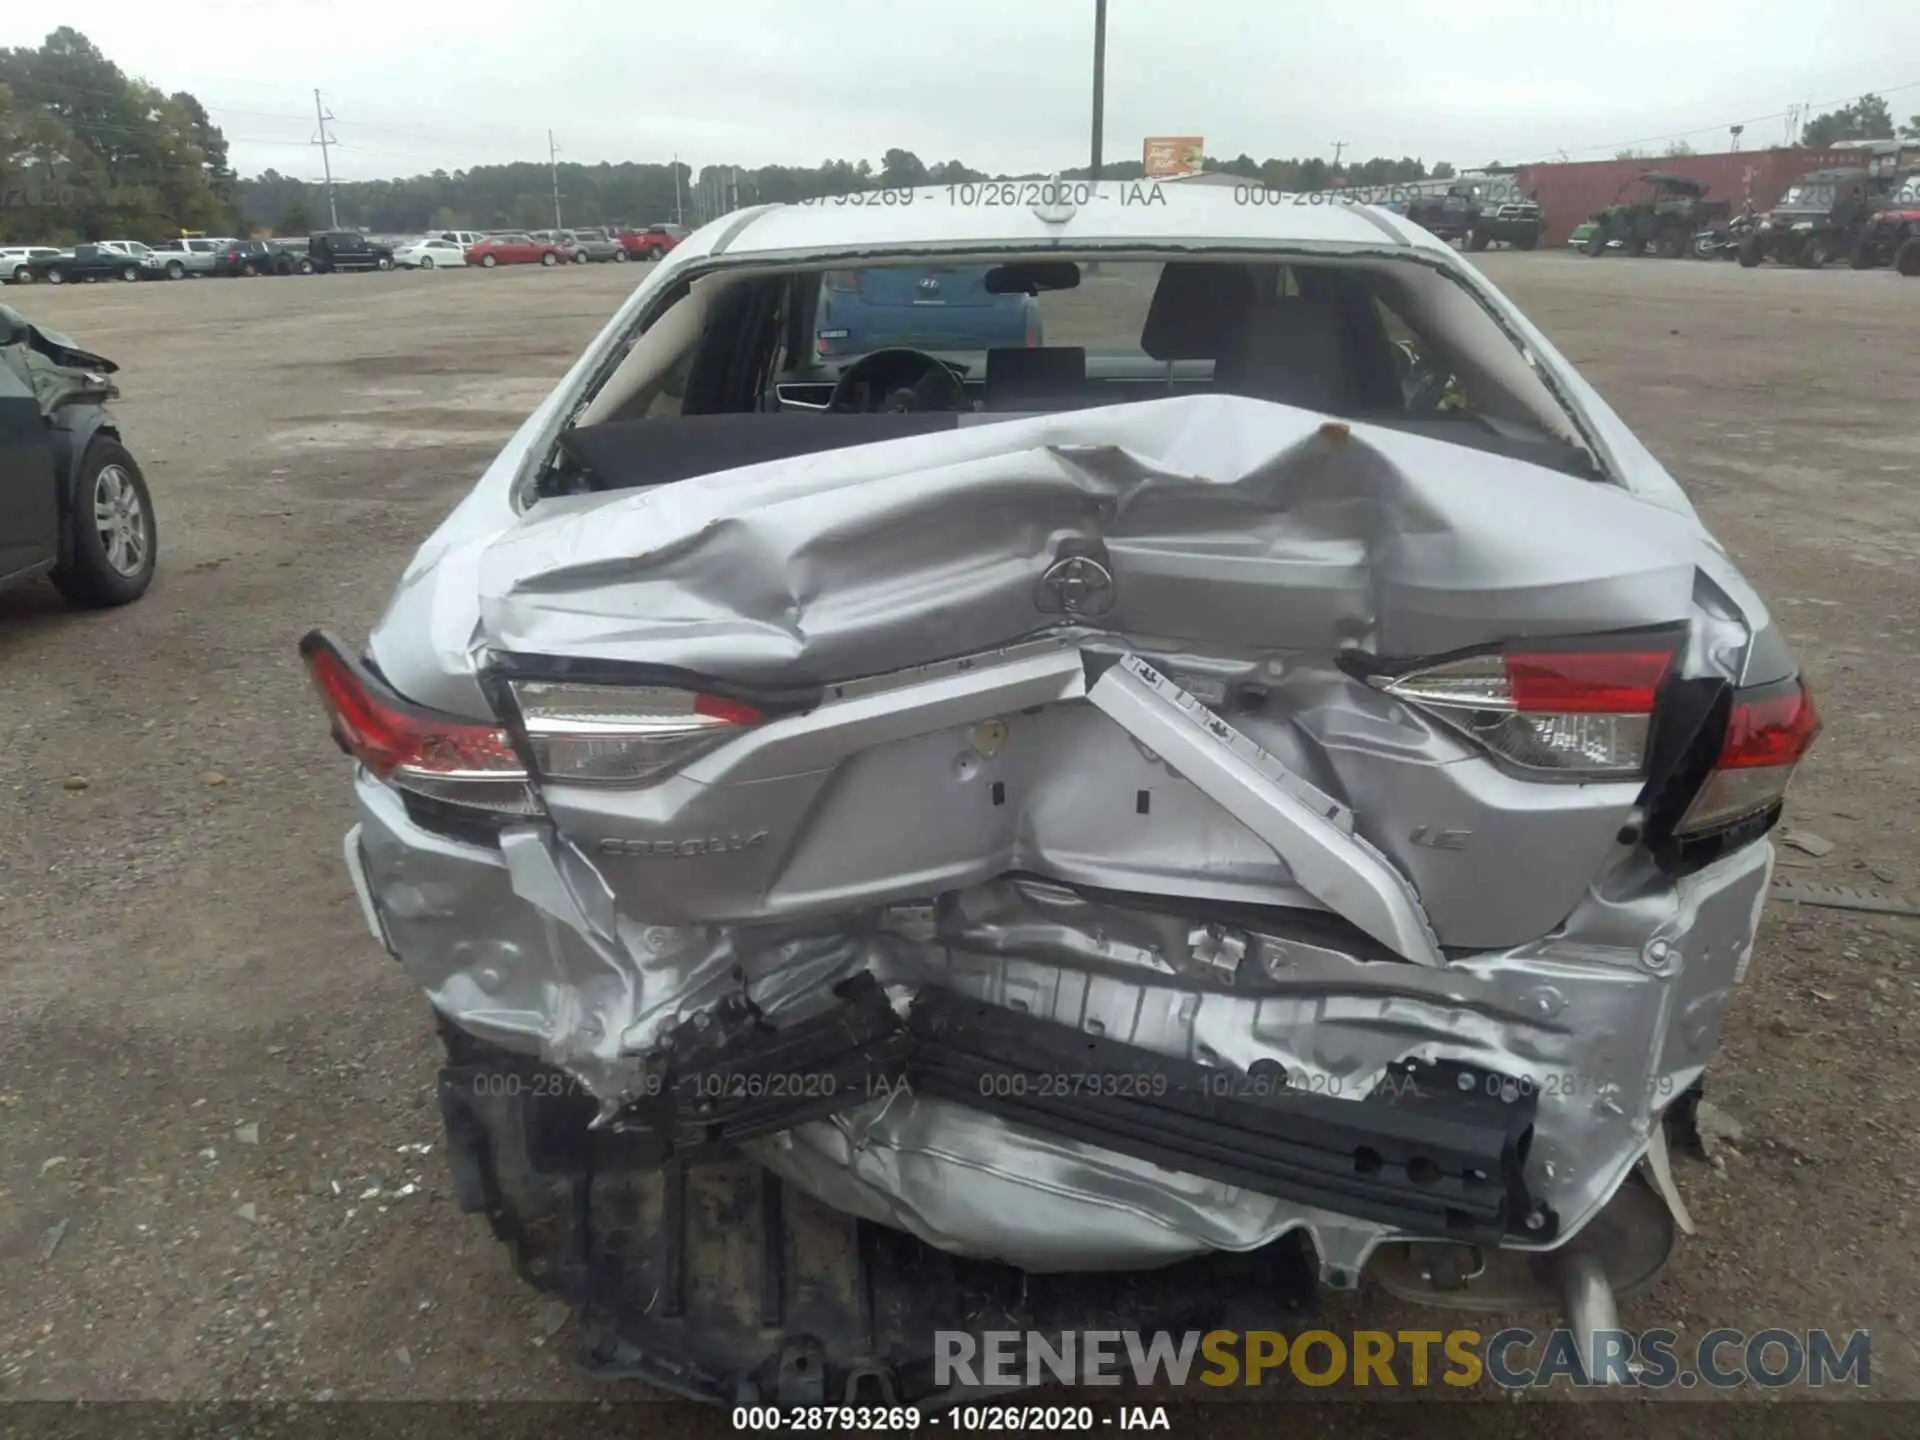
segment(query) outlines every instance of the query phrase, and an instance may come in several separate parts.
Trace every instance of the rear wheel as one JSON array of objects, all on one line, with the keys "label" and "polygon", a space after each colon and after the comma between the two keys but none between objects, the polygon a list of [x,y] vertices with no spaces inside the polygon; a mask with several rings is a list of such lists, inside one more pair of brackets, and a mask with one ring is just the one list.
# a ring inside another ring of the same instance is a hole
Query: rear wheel
[{"label": "rear wheel", "polygon": [[654,244],[647,249],[646,254],[646,258],[650,261],[656,262],[663,258],[665,251],[660,245]]},{"label": "rear wheel", "polygon": [[1758,266],[1764,258],[1764,247],[1759,238],[1751,236],[1741,242],[1738,253],[1739,264],[1744,268],[1753,268]]},{"label": "rear wheel", "polygon": [[1655,253],[1661,258],[1672,259],[1681,257],[1685,252],[1685,237],[1681,231],[1674,229],[1660,231],[1654,242]]},{"label": "rear wheel", "polygon": [[419,268],[423,270],[431,270],[435,268],[435,263],[431,256],[424,256],[419,262]]},{"label": "rear wheel", "polygon": [[1894,268],[1902,277],[1913,277],[1920,276],[1920,238],[1910,238],[1902,244],[1894,260]]},{"label": "rear wheel", "polygon": [[16,268],[11,279],[17,284],[28,284],[32,282],[33,276],[30,269],[23,265]]},{"label": "rear wheel", "polygon": [[552,251],[547,251],[542,254],[540,263],[544,266],[549,267],[556,265],[558,261],[558,257],[556,253]]},{"label": "rear wheel", "polygon": [[379,271],[390,271],[393,267],[393,262],[390,256],[381,256],[376,259],[375,268]]},{"label": "rear wheel", "polygon": [[184,279],[186,274],[183,264],[178,261],[169,261],[164,269],[168,279],[173,280],[179,280]]},{"label": "rear wheel", "polygon": [[57,285],[65,283],[66,277],[63,271],[57,267],[49,269],[47,273],[47,279],[49,283]]},{"label": "rear wheel", "polygon": [[629,258],[628,254],[624,248],[617,248],[612,257],[613,263],[626,263]]},{"label": "rear wheel", "polygon": [[120,280],[125,283],[137,283],[140,278],[140,272],[137,266],[128,265],[122,268],[119,273]]},{"label": "rear wheel", "polygon": [[490,253],[482,256],[480,263],[483,268],[494,268],[497,264],[497,257]]},{"label": "rear wheel", "polygon": [[52,573],[53,583],[70,603],[93,607],[117,606],[139,598],[149,586],[155,566],[157,536],[150,496],[139,468],[130,453],[114,439],[96,438],[85,453],[69,519],[71,559]]}]

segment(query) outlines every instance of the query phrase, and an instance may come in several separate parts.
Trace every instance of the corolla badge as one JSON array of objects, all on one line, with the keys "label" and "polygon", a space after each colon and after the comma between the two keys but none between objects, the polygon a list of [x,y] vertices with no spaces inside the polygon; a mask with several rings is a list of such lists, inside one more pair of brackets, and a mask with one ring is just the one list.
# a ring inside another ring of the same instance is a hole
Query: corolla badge
[{"label": "corolla badge", "polygon": [[1038,606],[1044,613],[1062,613],[1078,617],[1098,616],[1106,613],[1112,608],[1116,598],[1114,577],[1109,569],[1099,561],[1083,555],[1061,558],[1049,567],[1041,579],[1037,601]]}]

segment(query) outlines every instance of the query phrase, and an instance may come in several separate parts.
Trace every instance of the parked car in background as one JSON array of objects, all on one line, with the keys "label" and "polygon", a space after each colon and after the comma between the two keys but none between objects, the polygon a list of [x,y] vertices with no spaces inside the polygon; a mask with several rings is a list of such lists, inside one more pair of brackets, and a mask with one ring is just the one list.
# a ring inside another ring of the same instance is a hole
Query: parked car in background
[{"label": "parked car in background", "polygon": [[573,231],[564,229],[556,230],[541,229],[527,232],[538,243],[552,244],[561,250],[568,262],[575,263],[580,261],[578,241]]},{"label": "parked car in background", "polygon": [[621,231],[617,239],[630,257],[657,261],[674,248],[690,232],[683,226],[662,223],[648,226],[640,230]]},{"label": "parked car in background", "polygon": [[32,323],[18,311],[0,305],[0,589],[46,574],[69,602],[108,607],[133,601],[146,591],[154,571],[157,540],[153,509],[143,476],[105,405],[118,396],[114,362],[84,351],[63,335]]},{"label": "parked car in background", "polygon": [[191,237],[164,242],[152,250],[154,261],[167,278],[175,280],[214,273],[216,258],[225,248],[238,242],[231,238],[213,238]]},{"label": "parked car in background", "polygon": [[321,274],[361,270],[391,270],[394,264],[393,250],[355,232],[347,231],[325,231],[310,235],[308,242],[308,256],[314,273]]},{"label": "parked car in background", "polygon": [[29,279],[56,284],[107,279],[136,282],[148,275],[163,275],[163,271],[145,265],[133,255],[123,250],[109,248],[103,244],[86,244],[48,256],[29,259],[23,267]]},{"label": "parked car in background", "polygon": [[570,254],[554,242],[537,240],[529,232],[507,232],[500,235],[490,236],[469,247],[465,253],[467,264],[489,269],[499,265],[534,264],[553,266],[571,261]]},{"label": "parked car in background", "polygon": [[464,248],[457,242],[437,236],[427,236],[406,243],[395,249],[393,257],[395,264],[402,268],[412,269],[463,268],[467,265]]},{"label": "parked car in background", "polygon": [[592,263],[625,262],[629,257],[624,249],[607,229],[597,227],[572,231],[576,248],[576,258]]},{"label": "parked car in background", "polygon": [[437,238],[450,241],[460,246],[463,250],[487,238],[487,232],[471,230],[443,230],[438,232],[430,232]]},{"label": "parked car in background", "polygon": [[1873,210],[1853,244],[1849,257],[1851,268],[1861,269],[1895,262],[1908,243],[1920,235],[1920,170],[1900,173],[1888,194]]},{"label": "parked car in background", "polygon": [[282,276],[312,272],[312,266],[304,251],[291,248],[286,242],[267,240],[235,241],[229,242],[216,253],[210,274],[235,277]]},{"label": "parked car in background", "polygon": [[899,346],[940,354],[1041,346],[1042,320],[1039,299],[1029,294],[994,294],[986,287],[989,267],[933,265],[828,271],[818,294],[813,325],[817,358],[850,357]]},{"label": "parked car in background", "polygon": [[27,262],[36,258],[49,259],[65,253],[57,247],[45,246],[14,246],[0,248],[0,283],[12,284],[27,283],[33,278],[27,268]]},{"label": "parked car in background", "polygon": [[155,250],[143,242],[121,239],[96,242],[101,248],[117,252],[133,258],[145,269],[151,269],[156,276],[163,274]]}]

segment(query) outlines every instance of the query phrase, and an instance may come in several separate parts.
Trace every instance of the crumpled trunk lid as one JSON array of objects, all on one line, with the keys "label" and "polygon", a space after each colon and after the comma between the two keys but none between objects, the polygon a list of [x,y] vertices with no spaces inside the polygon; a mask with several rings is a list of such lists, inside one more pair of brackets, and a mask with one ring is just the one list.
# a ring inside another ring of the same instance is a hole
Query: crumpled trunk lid
[{"label": "crumpled trunk lid", "polygon": [[[1404,958],[1435,962],[1440,948],[1508,946],[1539,937],[1568,914],[1602,867],[1637,796],[1635,783],[1544,784],[1503,773],[1469,742],[1348,674],[1342,657],[1427,658],[1528,637],[1575,637],[1684,624],[1691,613],[1698,523],[1618,489],[1467,447],[1256,401],[1213,395],[990,424],[759,465],[655,489],[546,502],[490,547],[479,564],[483,650],[582,674],[719,681],[737,691],[814,689],[819,701],[645,788],[546,784],[548,813],[604,879],[619,914],[641,924],[741,923],[900,902],[1021,870],[1103,889],[1335,911]],[[1254,753],[1239,791],[1172,756],[1108,699],[1129,664],[1199,702]],[[1345,839],[1280,840],[1255,812],[1282,774],[1345,815]],[[1370,856],[1370,919],[1328,891],[1327,848]],[[1379,915],[1410,905],[1422,920],[1399,928]]]}]

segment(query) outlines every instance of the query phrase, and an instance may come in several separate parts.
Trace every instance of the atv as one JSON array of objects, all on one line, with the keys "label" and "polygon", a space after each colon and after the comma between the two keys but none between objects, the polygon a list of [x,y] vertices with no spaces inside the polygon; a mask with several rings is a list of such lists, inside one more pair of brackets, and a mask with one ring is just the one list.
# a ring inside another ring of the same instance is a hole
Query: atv
[{"label": "atv", "polygon": [[[1707,201],[1708,184],[1670,172],[1649,171],[1621,186],[1613,203],[1592,217],[1595,227],[1583,248],[1585,253],[1596,258],[1604,254],[1612,241],[1619,241],[1625,254],[1639,257],[1650,249],[1661,258],[1678,258],[1689,253],[1697,233],[1729,218],[1732,208],[1730,200]],[[1634,184],[1650,187],[1646,198],[1622,199]]]},{"label": "atv", "polygon": [[1766,260],[1815,269],[1853,249],[1874,211],[1875,177],[1864,167],[1813,171],[1795,180],[1756,231],[1742,245],[1738,259],[1743,267],[1752,268]]},{"label": "atv", "polygon": [[1863,269],[1891,263],[1897,265],[1903,250],[1920,236],[1920,170],[1911,170],[1897,176],[1891,192],[1871,211],[1849,251],[1849,265],[1855,269]]}]

